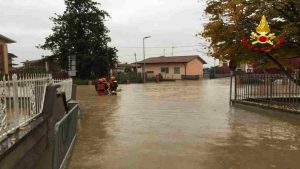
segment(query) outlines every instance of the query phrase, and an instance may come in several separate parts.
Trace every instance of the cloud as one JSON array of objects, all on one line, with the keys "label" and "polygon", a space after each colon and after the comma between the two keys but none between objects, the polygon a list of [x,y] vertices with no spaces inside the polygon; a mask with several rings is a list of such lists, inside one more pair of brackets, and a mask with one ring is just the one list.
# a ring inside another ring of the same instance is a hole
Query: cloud
[{"label": "cloud", "polygon": [[1,25],[0,29],[0,33],[13,39],[18,42],[15,44],[9,45],[9,51],[20,57],[16,59],[17,63],[27,60],[39,59],[43,55],[47,54],[50,52],[40,50],[35,47],[39,44],[44,42],[44,38],[51,33],[52,22],[48,19],[56,13],[61,13],[64,9],[64,4],[62,0],[21,0],[0,0],[1,6],[0,15],[1,15],[0,19]]},{"label": "cloud", "polygon": [[[205,1],[189,0],[100,0],[100,8],[107,11],[112,17],[106,23],[111,32],[112,41],[110,45],[115,46],[119,49],[119,57],[122,62],[134,62],[133,54],[138,53],[138,59],[141,60],[142,49],[122,48],[128,46],[142,46],[142,39],[144,36],[151,35],[152,39],[147,39],[146,46],[165,46],[167,47],[185,45],[195,45],[202,41],[194,35],[203,29],[203,23],[208,21],[203,17],[205,5]],[[49,54],[49,52],[35,48],[38,44],[42,44],[46,36],[50,35],[53,24],[49,18],[54,16],[54,13],[62,14],[65,7],[63,0],[0,0],[1,5],[0,18],[1,25],[0,30],[0,34],[10,37],[18,42],[9,46],[9,51],[20,57],[16,60],[19,63],[26,60],[39,59],[43,55]],[[195,48],[176,48],[173,55],[197,54]],[[147,57],[159,54],[163,54],[164,48],[158,49],[147,49]],[[214,62],[205,56],[201,56],[210,63]],[[166,48],[166,53],[171,55],[171,48]]]}]

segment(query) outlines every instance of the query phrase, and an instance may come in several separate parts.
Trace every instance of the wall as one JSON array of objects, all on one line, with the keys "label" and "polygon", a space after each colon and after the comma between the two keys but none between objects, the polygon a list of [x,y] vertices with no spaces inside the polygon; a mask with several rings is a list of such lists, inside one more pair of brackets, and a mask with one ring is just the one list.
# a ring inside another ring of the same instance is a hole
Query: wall
[{"label": "wall", "polygon": [[[174,79],[178,80],[181,79],[181,75],[184,75],[185,73],[185,64],[183,63],[166,63],[162,64],[146,64],[146,72],[150,71],[154,71],[153,77],[154,76],[160,73],[162,74],[162,75],[164,79]],[[162,73],[161,72],[161,68],[163,67],[167,67],[169,68],[169,72],[168,74]],[[180,74],[176,74],[174,73],[174,69],[175,67],[179,67],[180,69]]]},{"label": "wall", "polygon": [[[20,130],[0,143],[3,145],[11,141],[12,137],[16,137],[17,139],[15,144],[14,144],[4,152],[0,154],[0,169],[25,169],[46,168],[37,165],[42,164],[50,169],[52,164],[50,159],[48,158],[48,164],[45,164],[45,161],[41,162],[41,158],[46,155],[47,157],[52,157],[49,153],[52,153],[51,148],[54,138],[54,127],[57,122],[65,115],[67,109],[64,104],[64,97],[57,94],[57,86],[48,86],[47,88],[44,106],[43,113],[35,121],[31,123],[22,130]],[[77,98],[74,95],[73,98]],[[48,154],[46,153],[48,150]]]},{"label": "wall", "polygon": [[187,64],[187,75],[200,75],[198,76],[203,77],[203,64],[199,59],[195,59],[193,60]]},{"label": "wall", "polygon": [[4,49],[4,44],[5,46],[4,42],[0,41],[0,69],[1,73],[3,70],[3,63]]},{"label": "wall", "polygon": [[219,67],[228,66],[229,66],[229,64],[230,60],[226,60],[222,61],[223,60],[219,60]]},{"label": "wall", "polygon": [[3,45],[3,53],[2,58],[0,58],[3,62],[1,66],[2,67],[1,69],[4,73],[8,73],[9,69],[8,60],[8,49],[7,44],[3,44],[2,47]]}]

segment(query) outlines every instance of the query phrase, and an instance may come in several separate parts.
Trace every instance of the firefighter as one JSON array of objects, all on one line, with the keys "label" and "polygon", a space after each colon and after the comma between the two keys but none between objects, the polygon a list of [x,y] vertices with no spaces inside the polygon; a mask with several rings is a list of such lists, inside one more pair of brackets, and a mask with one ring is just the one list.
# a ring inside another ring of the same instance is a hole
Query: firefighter
[{"label": "firefighter", "polygon": [[103,77],[102,80],[105,86],[105,90],[109,91],[110,89],[110,83],[108,82],[107,81],[105,77]]},{"label": "firefighter", "polygon": [[110,90],[112,95],[116,95],[117,93],[118,83],[115,77],[116,76],[112,76],[111,78],[110,85]]}]

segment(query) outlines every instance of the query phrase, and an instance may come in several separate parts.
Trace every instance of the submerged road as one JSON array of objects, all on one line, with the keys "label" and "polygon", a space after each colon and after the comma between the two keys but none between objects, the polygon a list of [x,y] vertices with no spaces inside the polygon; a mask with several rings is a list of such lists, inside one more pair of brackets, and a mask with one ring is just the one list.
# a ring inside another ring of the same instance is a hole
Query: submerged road
[{"label": "submerged road", "polygon": [[270,169],[274,168],[283,169],[300,169],[300,116],[282,113],[269,113],[229,107],[229,79],[219,79],[217,80],[182,81],[154,84],[156,83],[121,85],[122,91],[118,96],[108,96],[102,97],[96,96],[93,86],[78,86],[78,97],[82,111],[78,136],[70,161],[68,169]]}]

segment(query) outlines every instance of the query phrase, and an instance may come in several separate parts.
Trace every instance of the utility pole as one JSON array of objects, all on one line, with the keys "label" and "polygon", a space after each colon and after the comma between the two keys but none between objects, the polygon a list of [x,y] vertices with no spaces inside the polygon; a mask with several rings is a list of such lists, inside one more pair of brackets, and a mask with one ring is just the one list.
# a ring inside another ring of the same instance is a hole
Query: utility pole
[{"label": "utility pole", "polygon": [[[47,59],[47,57],[43,56],[42,55],[42,60],[46,61],[45,62],[45,72],[48,73],[49,71],[49,65]],[[70,63],[70,62],[69,61],[69,63]]]},{"label": "utility pole", "polygon": [[214,58],[214,69],[213,67],[214,75],[213,75],[215,79],[216,77],[216,58]]},{"label": "utility pole", "polygon": [[147,39],[151,37],[152,36],[146,36],[148,37],[144,37],[143,40],[143,59],[144,57],[143,66],[143,83],[147,82],[146,81],[146,76],[145,69],[146,65],[145,60],[145,39]]},{"label": "utility pole", "polygon": [[135,62],[136,72],[136,78],[138,78],[138,72],[137,59],[136,53],[134,54],[135,58]]},{"label": "utility pole", "polygon": [[164,57],[166,55],[165,50],[164,48]]},{"label": "utility pole", "polygon": [[174,56],[174,48],[176,47],[172,46],[172,56]]},{"label": "utility pole", "polygon": [[106,42],[106,58],[108,66],[108,71],[107,69],[108,73],[108,77],[110,78],[112,74],[111,73],[111,67],[109,63],[109,59],[108,46]]}]

